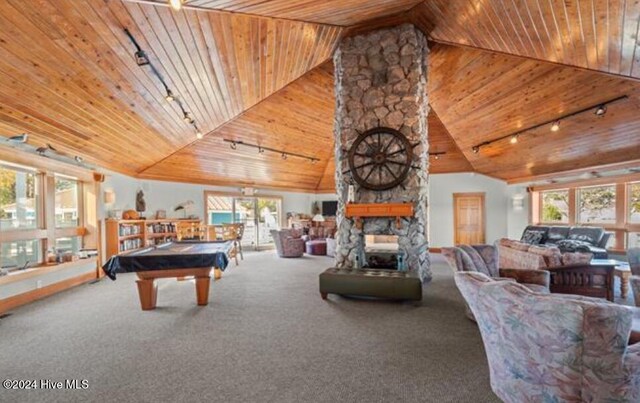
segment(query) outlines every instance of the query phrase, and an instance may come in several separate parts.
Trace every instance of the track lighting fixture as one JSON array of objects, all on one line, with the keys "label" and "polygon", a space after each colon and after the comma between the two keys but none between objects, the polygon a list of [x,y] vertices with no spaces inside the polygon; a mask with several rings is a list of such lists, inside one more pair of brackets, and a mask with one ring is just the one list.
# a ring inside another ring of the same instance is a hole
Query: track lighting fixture
[{"label": "track lighting fixture", "polygon": [[184,0],[169,0],[168,2],[171,8],[176,11],[180,11],[184,2]]},{"label": "track lighting fixture", "polygon": [[76,162],[81,163],[83,162],[83,158],[79,156],[75,156],[74,159]]},{"label": "track lighting fixture", "polygon": [[10,137],[7,140],[11,142],[20,143],[26,143],[28,139],[28,134],[26,133],[24,133],[22,134]]},{"label": "track lighting fixture", "polygon": [[167,102],[171,102],[175,100],[175,96],[174,95],[170,89],[167,89],[167,93],[166,94],[165,99]]},{"label": "track lighting fixture", "polygon": [[283,160],[287,160],[289,156],[303,159],[312,164],[315,164],[320,161],[318,158],[308,156],[284,151],[259,145],[247,143],[240,141],[233,140],[227,139],[222,140],[230,144],[231,149],[236,150],[239,145],[241,146],[253,148],[257,149],[259,154],[263,154],[267,151],[274,153],[280,154],[280,156]]},{"label": "track lighting fixture", "polygon": [[199,140],[203,138],[203,133],[201,131],[197,130],[196,133],[196,138]]},{"label": "track lighting fixture", "polygon": [[194,122],[194,121],[193,117],[189,113],[185,111],[184,113],[183,111],[183,119],[186,123],[193,124]]},{"label": "track lighting fixture", "polygon": [[578,110],[552,120],[546,121],[524,129],[514,133],[509,134],[480,143],[472,147],[473,153],[478,154],[481,147],[487,146],[499,141],[509,139],[510,143],[514,144],[518,143],[519,137],[526,134],[530,131],[549,125],[552,132],[556,132],[560,130],[561,121],[586,112],[593,112],[596,116],[601,117],[605,115],[607,111],[607,105],[612,104],[627,99],[628,95],[624,95]]},{"label": "track lighting fixture", "polygon": [[143,50],[139,50],[134,54],[135,60],[138,66],[142,66],[150,64],[149,58]]}]

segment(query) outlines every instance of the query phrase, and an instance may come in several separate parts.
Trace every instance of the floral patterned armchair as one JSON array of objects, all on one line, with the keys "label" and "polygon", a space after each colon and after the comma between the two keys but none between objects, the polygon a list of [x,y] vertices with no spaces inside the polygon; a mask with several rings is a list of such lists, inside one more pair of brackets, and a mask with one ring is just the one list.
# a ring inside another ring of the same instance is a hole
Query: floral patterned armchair
[{"label": "floral patterned armchair", "polygon": [[634,309],[597,299],[579,296],[535,293],[522,285],[509,281],[496,281],[481,273],[459,272],[455,274],[455,282],[475,315],[480,329],[489,364],[491,386],[496,395],[508,403],[537,402],[640,402],[640,344],[628,345]]},{"label": "floral patterned armchair", "polygon": [[287,258],[292,257],[299,257],[303,256],[305,249],[305,242],[297,230],[291,229],[279,230],[281,231],[273,230],[272,229],[271,234],[276,246],[278,256]]},{"label": "floral patterned armchair", "polygon": [[632,275],[630,278],[630,282],[635,301],[635,305],[640,308],[640,248],[629,248],[627,251],[627,257]]}]

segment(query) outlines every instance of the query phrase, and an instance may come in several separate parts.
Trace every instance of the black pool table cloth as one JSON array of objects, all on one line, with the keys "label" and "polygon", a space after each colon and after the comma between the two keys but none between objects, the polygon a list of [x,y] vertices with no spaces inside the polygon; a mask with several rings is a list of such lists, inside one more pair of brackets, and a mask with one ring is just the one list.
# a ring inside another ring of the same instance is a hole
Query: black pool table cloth
[{"label": "black pool table cloth", "polygon": [[197,241],[173,242],[148,248],[125,254],[113,256],[102,268],[106,275],[114,281],[117,273],[188,268],[215,267],[224,271],[229,263],[228,255],[233,246],[233,241],[215,241],[209,242]]}]

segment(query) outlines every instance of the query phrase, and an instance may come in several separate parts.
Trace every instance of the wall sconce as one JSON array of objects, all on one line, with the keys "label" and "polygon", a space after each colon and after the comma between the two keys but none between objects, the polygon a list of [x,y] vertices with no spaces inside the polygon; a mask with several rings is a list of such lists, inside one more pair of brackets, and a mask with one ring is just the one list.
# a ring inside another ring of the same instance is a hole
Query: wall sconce
[{"label": "wall sconce", "polygon": [[518,193],[512,196],[512,205],[514,210],[517,211],[522,211],[524,208],[524,197],[525,196],[520,193]]},{"label": "wall sconce", "polygon": [[115,203],[116,199],[116,195],[114,191],[110,189],[109,190],[105,190],[103,196],[103,200],[106,205],[111,205]]}]

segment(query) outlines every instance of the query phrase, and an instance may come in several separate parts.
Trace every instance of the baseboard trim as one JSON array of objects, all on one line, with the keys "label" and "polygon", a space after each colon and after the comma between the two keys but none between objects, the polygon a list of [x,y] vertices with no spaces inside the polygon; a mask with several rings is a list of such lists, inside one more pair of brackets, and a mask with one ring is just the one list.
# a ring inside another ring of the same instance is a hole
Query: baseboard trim
[{"label": "baseboard trim", "polygon": [[91,272],[65,280],[31,291],[0,300],[0,314],[6,313],[10,310],[57,293],[65,290],[91,281],[96,279],[96,272]]}]

